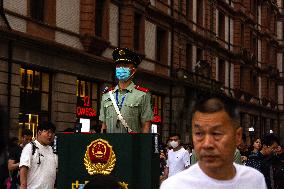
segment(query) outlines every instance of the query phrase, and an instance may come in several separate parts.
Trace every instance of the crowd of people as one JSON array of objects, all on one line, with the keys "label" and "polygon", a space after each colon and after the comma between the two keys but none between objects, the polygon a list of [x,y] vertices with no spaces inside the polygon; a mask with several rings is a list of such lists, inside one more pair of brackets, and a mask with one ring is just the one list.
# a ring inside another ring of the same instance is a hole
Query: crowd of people
[{"label": "crowd of people", "polygon": [[[235,152],[234,157],[234,162],[236,163],[254,168],[261,172],[264,175],[266,183],[268,183],[268,189],[284,189],[284,145],[279,145],[279,140],[274,134],[270,134],[262,138],[256,138],[252,141],[252,145],[248,145],[243,143],[238,146]],[[191,165],[195,164],[198,160],[192,144],[184,144],[180,143],[178,148],[186,150],[185,156],[189,156],[190,161],[189,162],[190,165],[182,163],[182,160],[178,165],[174,164],[173,166],[171,159],[173,153],[175,153],[174,149],[172,145],[170,137],[165,144],[161,144],[160,163],[160,181],[162,182],[172,175],[168,173],[169,168],[170,169],[176,170],[175,173],[182,172],[180,171],[187,169]],[[178,134],[174,134],[172,135],[181,136]],[[178,142],[181,142],[180,137]]]},{"label": "crowd of people", "polygon": [[[262,139],[258,138],[252,141],[252,146],[246,145],[243,141],[242,129],[234,122],[234,115],[230,115],[230,111],[225,109],[223,102],[218,98],[209,99],[204,109],[196,110],[193,117],[193,145],[183,145],[179,133],[171,134],[167,142],[160,151],[160,171],[161,189],[167,189],[184,188],[176,183],[181,182],[184,187],[190,185],[194,188],[205,188],[211,186],[217,186],[215,188],[226,186],[235,186],[234,183],[239,181],[238,186],[247,187],[249,188],[248,184],[257,184],[260,188],[277,189],[284,188],[284,146],[280,145],[279,138],[275,135],[271,134],[265,135]],[[5,186],[0,186],[4,189],[8,188],[13,189],[39,188],[49,186],[48,188],[55,188],[55,183],[58,160],[51,147],[55,134],[55,126],[50,122],[44,122],[38,126],[37,138],[32,140],[33,133],[27,129],[22,131],[20,141],[16,138],[11,138],[7,146],[6,150],[1,149],[1,152],[5,151],[7,169]],[[196,181],[208,181],[201,185],[196,183]],[[101,180],[103,176],[96,178]],[[249,183],[246,179],[252,179]],[[86,188],[94,182],[93,180]],[[3,170],[0,174],[4,174]]]}]

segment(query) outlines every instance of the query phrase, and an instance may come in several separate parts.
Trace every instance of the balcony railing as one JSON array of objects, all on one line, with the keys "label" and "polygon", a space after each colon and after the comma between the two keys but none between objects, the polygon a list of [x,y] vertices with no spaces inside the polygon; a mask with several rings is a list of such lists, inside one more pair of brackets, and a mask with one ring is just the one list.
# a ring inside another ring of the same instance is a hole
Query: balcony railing
[{"label": "balcony railing", "polygon": [[279,110],[284,111],[284,105],[282,104],[278,104],[274,99],[265,97],[258,97],[258,94],[254,94],[250,92],[236,88],[232,88],[228,86],[224,86],[224,83],[197,73],[193,72],[186,71],[185,69],[178,69],[177,72],[177,78],[189,84],[189,85],[204,91],[222,94],[240,101],[254,105],[255,105],[268,108],[274,110]]},{"label": "balcony railing", "polygon": [[222,82],[220,82],[205,76],[194,72],[190,72],[185,70],[186,69],[179,69],[175,72],[177,73],[177,78],[186,82],[192,86],[197,87],[204,90],[214,92],[222,92]]}]

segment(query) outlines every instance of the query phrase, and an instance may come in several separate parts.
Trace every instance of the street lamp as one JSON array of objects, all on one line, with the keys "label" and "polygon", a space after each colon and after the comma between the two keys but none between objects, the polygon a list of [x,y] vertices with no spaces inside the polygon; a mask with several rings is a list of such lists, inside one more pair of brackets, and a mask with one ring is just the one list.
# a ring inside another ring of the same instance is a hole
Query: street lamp
[{"label": "street lamp", "polygon": [[253,138],[252,140],[254,133],[254,128],[252,127],[250,127],[248,128],[250,140],[251,145],[253,144],[253,140],[252,142]]}]

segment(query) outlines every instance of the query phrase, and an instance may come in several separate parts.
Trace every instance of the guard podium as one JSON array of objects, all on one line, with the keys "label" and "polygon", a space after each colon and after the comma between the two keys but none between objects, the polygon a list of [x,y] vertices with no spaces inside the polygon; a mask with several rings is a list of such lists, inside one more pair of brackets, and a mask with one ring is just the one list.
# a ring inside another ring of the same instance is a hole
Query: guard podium
[{"label": "guard podium", "polygon": [[80,133],[58,133],[57,138],[58,168],[57,185],[57,189],[72,189],[83,188],[84,184],[93,177],[88,172],[84,163],[84,159],[86,156],[88,147],[93,141],[100,140],[107,141],[112,148],[116,159],[115,165],[110,175],[117,177],[120,181],[125,183],[128,185],[128,189],[159,189],[159,159],[158,136],[154,134],[102,134]]}]

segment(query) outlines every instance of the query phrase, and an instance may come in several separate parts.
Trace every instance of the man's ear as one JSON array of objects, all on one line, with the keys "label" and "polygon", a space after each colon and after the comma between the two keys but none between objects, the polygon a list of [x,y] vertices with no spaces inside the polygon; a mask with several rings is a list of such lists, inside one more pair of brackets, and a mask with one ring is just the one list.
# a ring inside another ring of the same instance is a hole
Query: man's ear
[{"label": "man's ear", "polygon": [[240,127],[236,129],[236,145],[239,146],[242,142],[242,137],[243,129],[244,128]]}]

